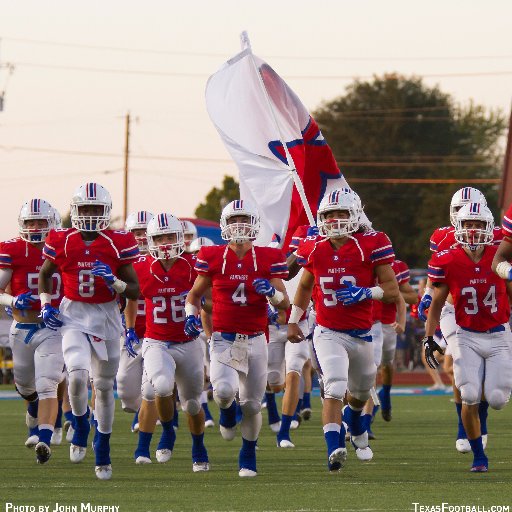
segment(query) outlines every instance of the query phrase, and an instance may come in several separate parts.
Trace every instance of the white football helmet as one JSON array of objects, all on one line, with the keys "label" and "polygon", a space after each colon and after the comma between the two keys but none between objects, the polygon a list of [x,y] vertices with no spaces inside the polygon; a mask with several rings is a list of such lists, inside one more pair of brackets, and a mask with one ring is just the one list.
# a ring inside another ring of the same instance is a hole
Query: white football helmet
[{"label": "white football helmet", "polygon": [[209,238],[207,237],[197,237],[197,238],[193,240],[190,244],[189,249],[191,253],[195,253],[199,251],[201,247],[208,246],[212,246],[216,244]]},{"label": "white football helmet", "polygon": [[[148,222],[146,231],[147,235],[148,247],[150,255],[156,259],[170,259],[178,257],[185,251],[183,227],[180,220],[171,214],[167,213],[161,213],[156,215]],[[166,234],[176,234],[176,241],[173,243],[163,243],[157,244],[153,237]]]},{"label": "white football helmet", "polygon": [[188,220],[181,220],[183,228],[185,244],[185,251],[191,253],[190,246],[191,242],[197,238],[198,234],[197,229],[194,223]]},{"label": "white football helmet", "polygon": [[[317,212],[317,223],[319,230],[319,235],[332,238],[346,236],[357,231],[360,226],[362,211],[361,201],[358,195],[350,189],[346,188],[341,188],[333,191],[323,197]],[[327,213],[333,211],[348,211],[350,217],[346,219],[325,219]]]},{"label": "white football helmet", "polygon": [[470,187],[464,187],[457,191],[453,196],[451,200],[450,207],[450,219],[451,223],[455,228],[457,219],[457,213],[461,208],[464,205],[468,203],[480,203],[484,205],[488,205],[486,199],[482,192],[477,189]]},{"label": "white football helmet", "polygon": [[[20,236],[24,241],[35,243],[43,242],[50,230],[54,228],[54,217],[53,208],[47,201],[40,199],[33,199],[24,203],[21,208],[18,219]],[[29,220],[46,220],[46,227],[38,228],[29,228],[24,224]]]},{"label": "white football helmet", "polygon": [[[136,230],[142,230],[146,231],[148,222],[153,218],[153,214],[147,211],[138,211],[130,214],[127,218],[125,222],[125,230],[132,232]],[[139,249],[141,253],[148,253],[148,246],[147,237],[145,233],[144,235],[140,236],[141,235],[135,236]]]},{"label": "white football helmet", "polygon": [[58,229],[62,228],[62,220],[61,216],[59,212],[56,208],[52,207],[53,214],[54,218],[53,225],[53,229]]},{"label": "white football helmet", "polygon": [[[491,210],[485,205],[478,202],[468,203],[461,207],[457,214],[454,237],[458,243],[473,250],[479,246],[493,244],[493,238],[494,220]],[[485,227],[480,229],[468,228],[463,227],[463,222],[472,220],[485,222]]]},{"label": "white football helmet", "polygon": [[[255,240],[258,236],[260,225],[259,215],[258,211],[255,207],[245,200],[235,200],[226,205],[223,209],[220,220],[221,236],[224,240],[238,244]],[[228,220],[236,216],[245,216],[249,219],[248,222],[240,222],[228,224]]]},{"label": "white football helmet", "polygon": [[[110,223],[110,217],[112,205],[111,197],[108,191],[102,186],[96,183],[88,183],[78,188],[72,198],[71,203],[71,223],[74,228],[80,231],[91,232],[101,231],[107,229]],[[84,215],[79,212],[81,206],[101,206],[103,209],[102,213],[97,215]]]}]

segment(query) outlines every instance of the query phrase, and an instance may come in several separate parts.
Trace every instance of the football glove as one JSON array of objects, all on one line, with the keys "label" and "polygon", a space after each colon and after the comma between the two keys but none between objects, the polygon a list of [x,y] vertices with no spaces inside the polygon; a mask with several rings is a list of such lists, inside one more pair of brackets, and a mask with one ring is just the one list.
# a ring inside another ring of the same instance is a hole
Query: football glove
[{"label": "football glove", "polygon": [[13,316],[13,314],[12,307],[7,306],[4,308],[7,315],[12,318]]},{"label": "football glove", "polygon": [[193,315],[188,315],[185,320],[184,333],[191,337],[196,339],[200,334],[202,329],[202,325],[200,319]]},{"label": "football glove", "polygon": [[440,365],[436,358],[434,354],[436,351],[442,354],[445,352],[438,344],[435,340],[433,336],[425,336],[422,341],[425,351],[425,358],[430,368],[435,369]]},{"label": "football glove", "polygon": [[253,281],[253,285],[255,290],[258,294],[267,296],[268,297],[273,297],[276,291],[276,289],[270,284],[269,280],[262,278],[258,278]]},{"label": "football glove", "polygon": [[32,292],[28,291],[13,298],[13,308],[17,309],[22,310],[30,309],[32,304],[36,299],[32,297]]},{"label": "football glove", "polygon": [[91,272],[94,276],[102,277],[108,285],[112,285],[116,279],[109,265],[103,263],[98,260],[96,260],[93,265]]},{"label": "football glove", "polygon": [[348,281],[343,281],[343,284],[347,287],[336,290],[336,294],[337,300],[345,305],[351,305],[372,298],[372,293],[370,288],[356,286]]},{"label": "football glove", "polygon": [[424,322],[428,321],[427,320],[427,311],[430,307],[432,302],[432,297],[429,293],[425,293],[421,299],[419,304],[418,307],[418,317]]},{"label": "football glove", "polygon": [[270,307],[271,306],[267,304],[267,314],[269,325],[273,325],[277,327],[278,328],[280,327],[278,322],[279,312]]},{"label": "football glove", "polygon": [[134,328],[127,328],[125,334],[125,340],[124,345],[127,351],[129,356],[134,358],[138,355],[133,346],[134,345],[139,345],[140,341],[136,333]]},{"label": "football glove", "polygon": [[319,234],[319,230],[317,226],[309,226],[307,230],[306,236],[309,237],[318,236]]},{"label": "football glove", "polygon": [[59,314],[59,310],[55,308],[48,303],[42,307],[40,316],[44,321],[47,327],[52,330],[56,330],[63,325],[63,322],[57,318]]}]

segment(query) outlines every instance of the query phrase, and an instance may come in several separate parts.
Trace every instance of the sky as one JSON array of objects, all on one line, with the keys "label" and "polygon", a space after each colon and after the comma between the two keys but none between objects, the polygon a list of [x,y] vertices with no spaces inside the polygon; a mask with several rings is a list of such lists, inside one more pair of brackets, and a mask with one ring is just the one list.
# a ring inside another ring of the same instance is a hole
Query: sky
[{"label": "sky", "polygon": [[[365,78],[390,72],[423,76],[427,86],[438,85],[461,105],[472,101],[490,108],[501,108],[508,116],[512,97],[512,40],[509,27],[512,16],[512,2],[505,0],[472,1],[334,0],[230,1],[119,0],[78,2],[66,0],[28,0],[21,2],[0,0],[0,91],[5,93],[4,111],[0,113],[0,168],[2,218],[0,240],[16,236],[18,211],[24,202],[34,197],[44,198],[65,214],[75,188],[91,180],[104,185],[112,195],[114,217],[123,214],[123,157],[126,114],[131,115],[128,212],[144,209],[189,217],[213,186],[220,186],[223,176],[238,174],[205,110],[204,92],[207,78],[240,49],[239,33],[247,29],[254,53],[267,61],[290,85],[310,111],[342,94],[355,77]],[[7,64],[15,65],[10,75]]]}]

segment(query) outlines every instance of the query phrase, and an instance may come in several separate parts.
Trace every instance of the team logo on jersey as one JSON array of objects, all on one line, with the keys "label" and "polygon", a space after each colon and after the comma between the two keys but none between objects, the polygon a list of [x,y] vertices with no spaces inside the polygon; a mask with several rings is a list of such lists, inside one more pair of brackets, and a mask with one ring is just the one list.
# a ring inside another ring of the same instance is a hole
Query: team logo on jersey
[{"label": "team logo on jersey", "polygon": [[334,255],[333,258],[334,261],[338,261],[339,260],[339,256],[338,255]]},{"label": "team logo on jersey", "polygon": [[237,264],[238,268],[242,268],[242,264],[240,263]]}]

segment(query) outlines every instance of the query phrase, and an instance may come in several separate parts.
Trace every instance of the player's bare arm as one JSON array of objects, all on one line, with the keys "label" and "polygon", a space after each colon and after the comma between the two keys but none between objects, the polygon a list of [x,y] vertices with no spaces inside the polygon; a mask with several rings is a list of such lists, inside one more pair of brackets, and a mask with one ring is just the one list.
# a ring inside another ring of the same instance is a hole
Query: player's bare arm
[{"label": "player's bare arm", "polygon": [[128,299],[136,300],[139,298],[140,292],[139,284],[136,272],[131,264],[127,264],[119,267],[117,272],[118,278],[126,283],[126,289],[120,294]]},{"label": "player's bare arm", "polygon": [[299,282],[295,296],[293,300],[292,310],[288,325],[288,333],[287,337],[290,342],[294,343],[298,343],[304,339],[304,335],[298,325],[298,323],[303,313],[307,308],[310,301],[314,284],[314,275],[305,269]]},{"label": "player's bare arm", "polygon": [[395,303],[398,299],[399,289],[395,274],[390,264],[386,264],[384,265],[379,265],[375,268],[375,272],[378,279],[379,285],[382,289],[384,293],[381,301],[385,303]]},{"label": "player's bare arm", "polygon": [[274,279],[270,279],[270,283],[275,289],[283,294],[283,299],[278,303],[273,305],[279,310],[287,310],[290,306],[290,302],[285,288],[282,279],[276,278],[272,278]]},{"label": "player's bare arm", "polygon": [[136,327],[135,326],[137,313],[138,301],[133,299],[128,299],[124,312],[125,318],[125,323],[127,329]]},{"label": "player's bare arm", "polygon": [[404,297],[400,293],[396,302],[395,303],[397,311],[396,317],[396,321],[393,323],[393,327],[398,334],[402,334],[405,332],[406,318],[406,303]]},{"label": "player's bare arm", "polygon": [[39,294],[44,293],[52,294],[52,276],[58,269],[57,265],[50,260],[46,259],[43,264],[39,274],[38,285],[38,290]]},{"label": "player's bare arm", "polygon": [[512,276],[512,264],[510,263],[512,260],[512,239],[505,237],[501,242],[495,255],[492,264],[492,270],[498,275],[504,279],[510,280]]},{"label": "player's bare arm", "polygon": [[406,304],[416,304],[418,300],[418,296],[416,291],[414,289],[409,282],[407,282],[399,285],[399,289],[400,293],[405,301]]},{"label": "player's bare arm", "polygon": [[287,260],[288,270],[288,277],[285,279],[288,281],[296,277],[302,267],[297,263],[297,257],[295,253],[293,253],[288,256]]},{"label": "player's bare arm", "polygon": [[425,336],[433,336],[437,327],[439,324],[442,309],[444,305],[449,294],[449,290],[448,285],[442,283],[438,283],[434,285],[434,294],[427,319],[425,330]]},{"label": "player's bare arm", "polygon": [[210,277],[202,275],[198,275],[196,279],[192,288],[187,295],[185,305],[189,304],[195,307],[198,313],[201,308],[201,300],[204,295],[210,290],[212,285]]}]

